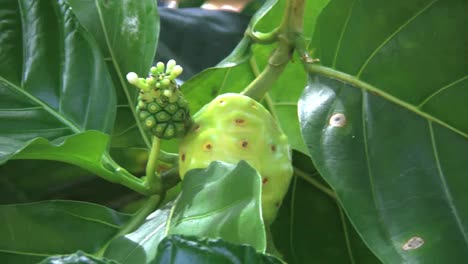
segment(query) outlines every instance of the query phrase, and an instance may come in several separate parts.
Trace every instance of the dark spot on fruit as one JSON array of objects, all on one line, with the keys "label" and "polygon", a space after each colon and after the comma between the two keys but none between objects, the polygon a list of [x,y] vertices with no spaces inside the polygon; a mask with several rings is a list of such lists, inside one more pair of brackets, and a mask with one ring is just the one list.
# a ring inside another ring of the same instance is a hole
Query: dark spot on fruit
[{"label": "dark spot on fruit", "polygon": [[266,177],[265,176],[262,180],[262,184],[266,184],[268,182],[268,178]]},{"label": "dark spot on fruit", "polygon": [[212,149],[212,145],[210,143],[206,143],[203,147],[205,151],[208,151]]},{"label": "dark spot on fruit", "polygon": [[241,148],[247,148],[248,146],[248,141],[246,140],[242,140],[241,146],[243,147]]},{"label": "dark spot on fruit", "polygon": [[194,130],[196,132],[198,132],[200,128],[200,124],[195,124],[194,127],[193,131]]},{"label": "dark spot on fruit", "polygon": [[242,125],[245,124],[245,120],[240,118],[236,118],[238,119],[235,119],[235,123],[238,125]]},{"label": "dark spot on fruit", "polygon": [[221,100],[219,101],[220,105],[224,105],[225,103],[225,101],[223,100]]},{"label": "dark spot on fruit", "polygon": [[277,149],[276,145],[272,144],[274,145],[271,145],[271,151],[275,152]]},{"label": "dark spot on fruit", "polygon": [[181,157],[181,161],[185,161],[186,157],[185,153],[182,153]]}]

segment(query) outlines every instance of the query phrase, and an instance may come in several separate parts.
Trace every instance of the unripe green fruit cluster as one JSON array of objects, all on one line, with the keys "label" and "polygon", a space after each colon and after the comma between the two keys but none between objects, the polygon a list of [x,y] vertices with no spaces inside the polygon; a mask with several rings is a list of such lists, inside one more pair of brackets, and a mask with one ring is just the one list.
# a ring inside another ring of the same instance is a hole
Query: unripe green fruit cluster
[{"label": "unripe green fruit cluster", "polygon": [[181,137],[185,134],[191,123],[191,120],[187,102],[180,91],[175,79],[182,73],[182,69],[174,60],[170,60],[167,64],[167,68],[162,62],[157,63],[156,67],[151,67],[150,71],[150,75],[147,79],[140,78],[134,73],[129,73],[127,76],[128,81],[140,89],[140,93],[138,97],[138,103],[136,107],[137,114],[145,129],[156,137],[164,139],[169,139]]},{"label": "unripe green fruit cluster", "polygon": [[275,218],[279,207],[288,188],[293,172],[291,161],[290,147],[286,136],[268,111],[260,104],[249,97],[238,94],[225,94],[219,96],[205,106],[193,116],[193,126],[187,133],[180,143],[179,154],[179,172],[182,180],[188,170],[199,168],[206,168],[213,161],[217,160],[237,164],[240,160],[244,160],[257,170],[262,177],[262,206],[264,222],[270,225]]}]

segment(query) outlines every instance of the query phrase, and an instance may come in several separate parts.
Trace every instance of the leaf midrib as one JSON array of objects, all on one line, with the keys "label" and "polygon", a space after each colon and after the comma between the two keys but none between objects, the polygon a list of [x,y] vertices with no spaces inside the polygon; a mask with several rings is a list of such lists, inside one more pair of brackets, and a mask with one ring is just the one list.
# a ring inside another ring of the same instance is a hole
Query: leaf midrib
[{"label": "leaf midrib", "polygon": [[21,88],[5,79],[4,77],[0,76],[0,81],[5,83],[8,89],[12,90],[21,94],[53,116],[62,123],[68,127],[75,133],[79,133],[84,132],[84,130],[76,125],[71,121],[65,118],[55,109],[51,107],[47,104],[41,100],[35,97],[24,89]]},{"label": "leaf midrib", "polygon": [[335,70],[331,68],[320,65],[312,64],[305,65],[309,71],[309,72],[319,74],[328,77],[330,77],[349,84],[355,87],[371,93],[375,95],[380,96],[389,101],[409,110],[410,111],[424,118],[440,125],[468,139],[468,133],[465,132],[439,119],[428,113],[422,111],[419,107],[404,101],[374,86],[359,79],[355,76],[349,75],[345,73]]}]

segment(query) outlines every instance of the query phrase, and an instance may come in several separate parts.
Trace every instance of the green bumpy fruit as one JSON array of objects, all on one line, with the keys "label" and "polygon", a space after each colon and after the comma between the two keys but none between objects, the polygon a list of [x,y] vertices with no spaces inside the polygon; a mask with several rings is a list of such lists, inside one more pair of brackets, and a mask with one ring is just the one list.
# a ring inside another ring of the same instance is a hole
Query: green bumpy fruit
[{"label": "green bumpy fruit", "polygon": [[213,161],[219,160],[229,163],[236,164],[241,160],[245,160],[261,174],[263,183],[262,192],[262,206],[264,222],[270,225],[275,218],[284,196],[287,191],[293,172],[290,149],[287,137],[283,132],[269,112],[260,104],[249,97],[239,94],[230,93],[219,96],[205,106],[193,116],[194,123],[180,143],[179,154],[179,172],[182,180],[188,170],[199,168],[206,168]]},{"label": "green bumpy fruit", "polygon": [[151,134],[163,139],[170,139],[184,136],[187,129],[190,125],[191,121],[188,108],[188,104],[182,95],[179,95],[179,91],[169,97],[163,96],[165,95],[154,96],[147,94],[154,91],[146,92],[142,91],[138,99],[138,103],[136,110],[138,116],[146,130],[150,131]]},{"label": "green bumpy fruit", "polygon": [[133,72],[127,73],[127,80],[141,90],[137,101],[136,112],[145,130],[157,137],[163,139],[170,139],[183,137],[190,126],[192,121],[189,112],[188,104],[181,92],[175,80],[183,71],[182,67],[173,60],[169,60],[166,68],[163,62],[158,62],[156,67],[151,67],[150,72],[150,76],[145,79],[139,78],[137,74]]}]

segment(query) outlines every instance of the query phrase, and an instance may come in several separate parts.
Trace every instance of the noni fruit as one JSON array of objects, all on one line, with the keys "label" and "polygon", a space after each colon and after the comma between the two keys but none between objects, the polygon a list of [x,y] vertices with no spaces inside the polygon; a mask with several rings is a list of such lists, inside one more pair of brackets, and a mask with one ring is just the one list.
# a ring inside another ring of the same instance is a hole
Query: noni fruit
[{"label": "noni fruit", "polygon": [[170,60],[166,66],[161,62],[150,69],[150,75],[146,79],[137,77],[136,73],[131,72],[127,76],[128,81],[140,89],[140,93],[138,97],[138,102],[136,108],[136,112],[146,131],[159,138],[168,139],[182,137],[190,126],[191,122],[191,118],[189,114],[188,105],[180,90],[174,79],[182,73],[182,67],[176,64],[175,60]]},{"label": "noni fruit", "polygon": [[179,170],[182,180],[188,170],[196,168],[206,168],[213,161],[217,160],[237,164],[240,160],[244,160],[257,170],[262,177],[262,204],[263,216],[265,223],[270,224],[275,218],[283,198],[287,191],[293,172],[291,161],[290,147],[286,136],[268,111],[260,104],[249,97],[239,94],[230,93],[218,96],[193,116],[193,122],[192,126],[180,143],[179,154]]}]

